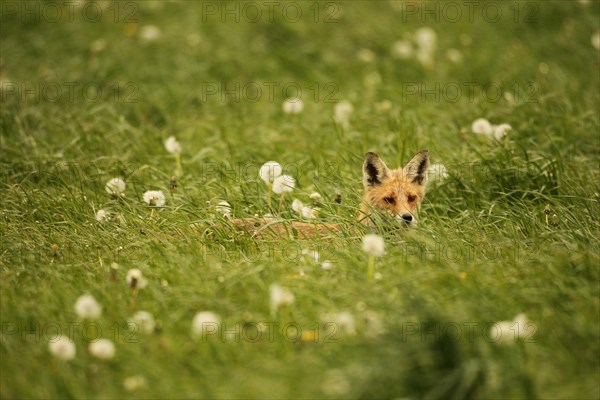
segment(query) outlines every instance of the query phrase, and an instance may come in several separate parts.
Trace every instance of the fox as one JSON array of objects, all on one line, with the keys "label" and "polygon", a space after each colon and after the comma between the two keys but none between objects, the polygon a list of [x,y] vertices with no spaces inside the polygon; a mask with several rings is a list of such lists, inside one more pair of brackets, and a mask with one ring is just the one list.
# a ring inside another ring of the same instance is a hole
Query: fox
[{"label": "fox", "polygon": [[[427,181],[427,171],[429,167],[429,150],[421,150],[403,167],[392,169],[388,168],[382,159],[375,152],[368,152],[365,156],[362,169],[362,179],[364,191],[357,218],[357,222],[368,230],[374,233],[402,228],[410,228],[416,226],[418,209],[424,198]],[[324,223],[313,223],[298,221],[285,221],[280,218],[257,218],[233,219],[233,224],[237,229],[249,232],[255,238],[284,237],[302,239],[310,239],[316,237],[326,238],[340,233],[345,230],[355,230],[355,226],[344,227],[338,224]]]}]

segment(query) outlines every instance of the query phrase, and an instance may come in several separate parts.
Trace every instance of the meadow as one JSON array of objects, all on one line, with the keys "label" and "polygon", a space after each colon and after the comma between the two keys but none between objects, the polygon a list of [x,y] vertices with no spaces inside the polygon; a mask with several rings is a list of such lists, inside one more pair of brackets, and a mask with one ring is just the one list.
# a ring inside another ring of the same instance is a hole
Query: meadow
[{"label": "meadow", "polygon": [[[0,398],[404,398],[409,399],[600,398],[600,248],[599,1],[496,2],[364,1],[309,2],[81,1],[72,2],[4,1],[0,4],[1,282]],[[416,228],[385,236],[385,254],[375,260],[375,279],[367,279],[368,256],[360,246],[365,231],[354,227],[362,190],[362,164],[366,151],[377,152],[391,168],[404,165],[420,149],[428,149],[433,167]],[[288,220],[300,219],[291,204],[295,198],[317,211],[313,223],[338,223],[349,228],[323,239],[253,238],[232,228],[231,219],[276,214]],[[267,205],[268,187],[259,177],[260,166],[273,159],[297,182],[293,191]],[[142,200],[147,190],[162,190],[166,204],[155,208]],[[164,142],[173,135],[180,146],[180,169]],[[127,184],[122,193],[108,193],[106,182],[119,176]],[[74,304],[85,294],[94,296],[83,311]],[[495,132],[482,118],[494,125],[511,125]],[[231,216],[218,205],[225,200],[231,207]],[[113,345],[89,347],[102,338]],[[57,349],[59,336],[72,343]]]}]

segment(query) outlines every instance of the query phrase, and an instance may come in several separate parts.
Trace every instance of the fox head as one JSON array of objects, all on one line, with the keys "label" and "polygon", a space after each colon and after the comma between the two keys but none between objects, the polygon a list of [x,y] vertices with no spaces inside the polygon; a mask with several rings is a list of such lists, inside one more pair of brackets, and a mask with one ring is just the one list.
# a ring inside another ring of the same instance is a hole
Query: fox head
[{"label": "fox head", "polygon": [[374,212],[386,222],[392,221],[398,224],[409,226],[416,225],[416,215],[417,209],[425,194],[425,188],[427,181],[427,172],[429,165],[429,154],[427,150],[422,150],[413,157],[404,168],[389,169],[377,154],[370,152],[366,154],[363,166],[363,181],[365,192],[361,210],[363,222],[374,227],[375,223],[373,216]]}]

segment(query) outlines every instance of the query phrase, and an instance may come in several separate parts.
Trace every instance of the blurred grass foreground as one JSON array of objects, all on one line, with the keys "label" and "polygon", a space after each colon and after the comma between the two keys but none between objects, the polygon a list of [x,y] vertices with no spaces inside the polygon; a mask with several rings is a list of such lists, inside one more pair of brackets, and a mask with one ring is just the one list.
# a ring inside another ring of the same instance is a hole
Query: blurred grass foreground
[{"label": "blurred grass foreground", "polygon": [[[404,398],[409,399],[600,398],[599,277],[600,256],[599,1],[490,1],[468,2],[400,1],[4,1],[0,2],[0,141],[1,189],[0,392],[1,398]],[[377,152],[390,167],[403,166],[421,148],[430,151],[429,181],[416,229],[375,240],[377,255],[363,252],[361,231],[349,227],[326,240],[256,239],[235,231],[230,220],[279,213],[283,219],[353,227],[362,193],[362,161],[367,150]],[[267,200],[271,189],[259,178],[260,166],[273,159],[296,186]]]}]

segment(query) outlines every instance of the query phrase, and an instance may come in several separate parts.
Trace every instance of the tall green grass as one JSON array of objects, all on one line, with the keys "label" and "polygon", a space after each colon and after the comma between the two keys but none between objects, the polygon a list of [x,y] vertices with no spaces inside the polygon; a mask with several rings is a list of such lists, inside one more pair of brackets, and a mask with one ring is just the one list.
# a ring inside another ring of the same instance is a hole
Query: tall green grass
[{"label": "tall green grass", "polygon": [[[206,4],[220,8],[244,3],[156,2],[96,2],[105,13],[97,23],[81,16],[81,9],[57,22],[23,13],[22,7],[48,3],[5,2],[0,26],[2,78],[16,84],[16,91],[3,84],[0,118],[2,207],[0,392],[3,398],[174,398],[599,398],[599,346],[599,100],[598,51],[589,42],[598,27],[599,3],[568,2],[497,3],[505,16],[495,23],[486,20],[478,7],[472,22],[465,16],[456,21],[401,13],[400,2],[295,3],[305,12],[297,23],[277,13],[271,22],[265,13],[257,23],[207,14]],[[278,160],[297,181],[297,189],[285,199],[282,217],[293,220],[292,198],[311,204],[310,192],[322,193],[318,222],[352,225],[360,202],[363,153],[375,150],[390,167],[402,166],[423,147],[448,168],[449,177],[430,183],[416,228],[401,235],[386,235],[386,254],[376,261],[377,280],[367,281],[367,256],[360,248],[361,233],[350,228],[329,240],[256,240],[235,231],[214,209],[219,200],[228,200],[237,218],[266,214],[266,187],[256,174],[263,161]],[[389,55],[393,44],[427,25],[438,33],[434,64],[428,69],[414,59],[400,60]],[[140,268],[149,284],[137,293],[134,308],[151,312],[158,323],[154,334],[128,331],[133,295],[124,278],[130,268]],[[495,322],[510,320],[524,312],[532,324],[527,337],[506,345],[493,339],[489,331]],[[270,99],[265,84],[298,84],[303,90],[304,112],[293,117],[282,112],[284,96],[278,88]],[[48,339],[55,336],[57,325],[65,335],[70,325],[77,351],[75,359],[64,363],[48,353]],[[222,331],[203,340],[191,337],[192,318],[199,311],[213,311],[222,317]],[[480,117],[511,124],[514,130],[500,142],[471,133],[471,122]],[[73,306],[80,294],[91,293],[104,308],[96,326],[77,319]],[[102,362],[88,353],[87,343],[101,331],[117,348],[115,359]],[[272,314],[268,287],[277,282],[294,293],[295,302]],[[182,143],[183,176],[170,188],[176,162],[162,144],[172,134]],[[349,128],[333,123],[335,101],[348,100],[355,106]],[[153,216],[141,197],[146,190],[164,190],[168,203]],[[117,175],[128,183],[124,198],[111,197],[104,189],[105,182]],[[301,254],[304,249],[316,250],[334,266],[328,271]],[[254,341],[256,323],[280,324],[275,334]],[[157,25],[163,34],[157,41],[144,41],[139,34],[144,25]],[[492,83],[513,94],[492,100],[480,91]],[[257,102],[241,90],[250,82],[266,89]],[[514,21],[514,6],[533,9],[535,19]],[[128,393],[123,381],[139,374],[146,384]],[[345,310],[354,317],[354,332],[334,317]],[[442,90],[455,83],[464,90],[456,101]],[[459,49],[463,60],[455,64],[446,57],[447,49]],[[64,91],[54,102],[44,90],[56,84]],[[101,91],[97,100],[81,91],[89,83]],[[94,219],[100,208],[112,217],[101,224]],[[133,10],[138,23],[124,23],[124,13]],[[363,48],[372,51],[371,61],[356,56]],[[103,50],[91,47],[98,38],[106,40]],[[222,83],[235,93],[222,99]],[[70,99],[66,84],[78,82]],[[334,21],[323,23],[324,14],[333,12]],[[198,224],[207,230],[189,231],[189,224]],[[206,92],[214,84],[220,91],[213,96]],[[312,6],[322,11],[315,24]],[[431,92],[412,94],[415,86]]]}]

